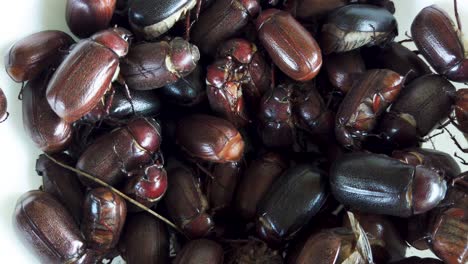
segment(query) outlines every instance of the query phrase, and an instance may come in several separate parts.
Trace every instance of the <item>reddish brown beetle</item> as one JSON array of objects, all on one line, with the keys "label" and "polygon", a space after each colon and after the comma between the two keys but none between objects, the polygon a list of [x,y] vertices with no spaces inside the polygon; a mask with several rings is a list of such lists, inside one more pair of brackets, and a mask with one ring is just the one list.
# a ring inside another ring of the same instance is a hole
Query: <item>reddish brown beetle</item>
[{"label": "reddish brown beetle", "polygon": [[359,50],[358,50],[348,52],[332,54],[329,55],[324,58],[324,62],[325,68],[328,74],[328,77],[333,86],[339,89],[344,93],[348,92],[351,88],[354,82],[358,80],[366,71],[366,67],[363,60]]},{"label": "reddish brown beetle", "polygon": [[360,141],[364,139],[367,135],[376,125],[377,119],[385,110],[397,97],[400,92],[404,81],[404,77],[390,70],[370,70],[352,87],[341,104],[336,116],[336,120],[335,131],[337,139],[342,145],[349,148],[360,147]]},{"label": "reddish brown beetle", "polygon": [[125,200],[107,188],[97,188],[92,190],[87,194],[83,204],[83,218],[81,222],[81,229],[88,243],[89,247],[99,251],[104,252],[115,247],[119,240],[120,234],[124,225],[127,212]]},{"label": "reddish brown beetle", "polygon": [[222,264],[224,259],[224,252],[222,247],[218,244],[216,242],[204,239],[195,240],[188,242],[177,256],[173,263],[176,264],[198,264],[203,263],[218,264]]},{"label": "reddish brown beetle", "polygon": [[22,109],[23,115],[23,124],[24,128],[37,147],[41,149],[42,151],[51,153],[65,150],[71,142],[73,129],[72,124],[67,123],[58,116],[56,114],[50,107],[45,96],[46,89],[50,78],[50,73],[44,73],[35,79],[28,82],[23,91]]},{"label": "reddish brown beetle", "polygon": [[322,57],[320,48],[315,40],[308,31],[287,12],[275,9],[269,9],[260,14],[256,22],[256,26],[259,38],[265,48],[275,64],[282,71],[290,77],[298,81],[307,81],[313,79],[318,73],[322,65]]},{"label": "reddish brown beetle", "polygon": [[43,31],[28,36],[16,42],[10,49],[8,53],[5,57],[5,63],[6,71],[13,80],[17,82],[22,82],[33,79],[46,69],[52,66],[57,66],[60,62],[64,54],[62,52],[66,51],[74,42],[72,38],[67,34],[61,31],[50,30],[52,31]]},{"label": "reddish brown beetle", "polygon": [[183,166],[178,166],[173,168],[169,169],[168,173],[170,178],[167,192],[164,201],[171,216],[178,226],[182,228],[187,235],[192,238],[204,237],[212,231],[214,224],[213,220],[209,214],[207,214],[208,206],[208,201],[201,191],[200,180],[194,176],[190,170]]},{"label": "reddish brown beetle", "polygon": [[108,27],[116,6],[116,0],[67,0],[66,13],[66,21],[71,31],[77,36],[81,38],[86,38],[95,33]]},{"label": "reddish brown beetle", "polygon": [[411,31],[414,42],[418,49],[436,71],[440,74],[445,76],[452,81],[461,82],[468,82],[468,58],[466,58],[463,44],[453,23],[447,13],[436,6],[432,5],[421,10],[414,20],[411,26]]},{"label": "reddish brown beetle", "polygon": [[85,251],[85,242],[78,227],[69,213],[52,195],[41,191],[31,191],[26,193],[19,198],[15,208],[13,224],[17,233],[25,245],[33,250],[40,260],[45,263],[63,263],[73,261],[81,257]]},{"label": "reddish brown beetle", "polygon": [[233,125],[227,121],[222,119],[206,115],[191,115],[179,121],[177,126],[176,135],[177,144],[189,155],[195,158],[199,158],[203,160],[220,163],[238,161],[242,158],[244,150],[244,142],[242,137],[238,130]]},{"label": "reddish brown beetle", "polygon": [[54,74],[48,85],[46,95],[51,108],[62,118],[67,122],[74,122],[92,110],[102,98],[106,91],[111,87],[111,83],[118,73],[119,58],[127,54],[129,45],[128,41],[131,33],[125,29],[121,28],[115,28],[99,32],[95,34],[90,38],[79,42],[62,63]]},{"label": "reddish brown beetle", "polygon": [[148,90],[162,87],[175,82],[180,78],[184,77],[191,73],[197,65],[200,56],[198,48],[181,38],[177,37],[169,41],[161,41],[153,43],[143,43],[132,46],[128,54],[121,62],[121,73],[130,88],[137,90]]},{"label": "reddish brown beetle", "polygon": [[[80,157],[77,163],[76,167],[81,170],[85,171],[112,185],[120,183],[125,178],[125,173],[150,162],[154,153],[158,152],[161,141],[161,132],[159,124],[152,119],[142,118],[133,119],[127,126],[115,130],[95,140],[84,152]],[[96,186],[96,184],[87,180],[83,177],[80,177],[83,183],[89,186]]]}]

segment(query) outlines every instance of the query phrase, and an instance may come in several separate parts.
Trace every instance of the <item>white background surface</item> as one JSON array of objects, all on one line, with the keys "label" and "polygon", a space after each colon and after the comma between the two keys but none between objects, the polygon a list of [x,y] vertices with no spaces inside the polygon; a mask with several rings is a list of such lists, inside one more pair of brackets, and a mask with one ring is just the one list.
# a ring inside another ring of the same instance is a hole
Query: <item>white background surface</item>
[{"label": "white background surface", "polygon": [[[7,75],[4,69],[4,56],[14,41],[29,34],[48,29],[54,29],[69,32],[65,22],[65,0],[2,0],[0,20],[0,86],[4,91],[8,99],[8,110],[11,116],[6,122],[0,125],[0,251],[0,259],[4,262],[7,258],[9,263],[37,263],[35,257],[24,248],[14,234],[11,227],[12,214],[17,198],[23,193],[29,190],[38,188],[40,184],[40,177],[36,175],[34,168],[36,159],[40,152],[32,143],[23,130],[21,108],[21,104],[17,99],[17,95],[20,89],[20,85],[13,82]],[[400,38],[404,38],[405,31],[409,32],[411,23],[415,15],[424,7],[431,4],[439,4],[452,16],[453,10],[452,0],[395,0],[397,10],[396,15],[399,24]],[[435,138],[436,148],[452,154],[457,150],[446,134]],[[468,0],[459,0],[459,7],[465,31],[468,31]],[[459,133],[460,140],[466,143]],[[464,171],[467,167],[462,167]]]}]

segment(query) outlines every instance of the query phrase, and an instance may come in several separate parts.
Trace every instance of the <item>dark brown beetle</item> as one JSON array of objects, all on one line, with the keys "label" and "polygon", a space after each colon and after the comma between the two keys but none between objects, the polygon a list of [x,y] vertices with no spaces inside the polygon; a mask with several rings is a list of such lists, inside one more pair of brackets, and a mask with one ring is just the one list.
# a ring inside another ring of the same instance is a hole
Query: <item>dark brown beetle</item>
[{"label": "dark brown beetle", "polygon": [[260,5],[258,0],[217,0],[207,10],[203,12],[191,31],[191,36],[194,42],[204,54],[209,54],[213,55],[216,50],[217,46],[225,40],[240,32],[247,24],[249,20],[257,15],[260,9]]},{"label": "dark brown beetle", "polygon": [[325,174],[317,169],[308,165],[299,165],[286,171],[281,177],[276,180],[261,201],[257,210],[256,216],[257,234],[270,245],[277,245],[285,240],[289,239],[297,233],[303,226],[309,222],[312,218],[321,208],[327,196],[325,188],[326,184]]},{"label": "dark brown beetle", "polygon": [[214,223],[210,215],[207,214],[208,206],[208,201],[201,191],[200,180],[187,168],[183,166],[179,166],[169,169],[168,174],[170,178],[167,192],[164,201],[171,217],[180,228],[191,238],[196,238],[205,236],[211,232],[214,226]]},{"label": "dark brown beetle", "polygon": [[382,117],[378,130],[382,135],[385,143],[398,148],[402,148],[414,146],[424,137],[430,133],[433,129],[446,120],[452,110],[454,100],[455,88],[451,83],[441,76],[437,75],[426,75],[412,81],[402,92],[399,97],[392,106],[389,112]]},{"label": "dark brown beetle", "polygon": [[208,66],[206,79],[207,87],[207,94],[208,100],[213,111],[229,121],[237,127],[242,127],[248,124],[249,120],[242,90],[242,83],[245,78],[247,73],[237,65],[231,58],[217,59],[214,63]]},{"label": "dark brown beetle", "polygon": [[465,89],[461,89],[457,90],[456,94],[455,107],[455,111],[457,123],[457,128],[464,133],[468,133],[468,90],[466,87]]},{"label": "dark brown beetle", "polygon": [[364,62],[359,50],[356,50],[348,52],[333,54],[324,57],[324,62],[325,68],[328,74],[328,77],[332,85],[340,90],[345,93],[349,91],[355,81],[356,81],[365,73],[366,69]]},{"label": "dark brown beetle", "polygon": [[351,0],[293,0],[291,1],[287,1],[286,4],[287,5],[286,10],[292,14],[299,19],[308,21],[318,19],[335,9],[343,6],[347,4]]},{"label": "dark brown beetle", "polygon": [[464,208],[452,208],[447,210],[438,216],[435,222],[432,226],[431,235],[431,247],[435,254],[447,263],[450,264],[462,264],[468,262],[468,253],[467,249],[468,241],[468,211],[465,203]]},{"label": "dark brown beetle", "polygon": [[188,13],[191,9],[195,7],[197,0],[176,0],[178,1],[163,0],[153,1],[143,0],[133,1],[129,2],[128,15],[132,28],[146,39],[148,40],[152,40],[167,32],[179,20]]},{"label": "dark brown beetle", "polygon": [[162,87],[168,84],[176,82],[179,78],[184,77],[191,73],[197,65],[200,55],[197,47],[182,39],[177,37],[169,41],[165,40],[153,43],[143,43],[132,46],[127,56],[121,60],[121,73],[129,87],[136,90],[148,90]]},{"label": "dark brown beetle", "polygon": [[397,23],[395,17],[386,9],[371,5],[357,4],[340,7],[329,14],[322,28],[321,37],[321,48],[325,54],[329,54],[333,52],[344,52],[359,48],[366,45],[377,45],[392,40],[397,34]]},{"label": "dark brown beetle", "polygon": [[9,113],[7,111],[8,106],[8,102],[6,97],[2,89],[0,87],[0,123],[4,122],[9,117]]},{"label": "dark brown beetle", "polygon": [[438,171],[441,176],[448,180],[453,179],[461,173],[460,167],[459,166],[452,156],[444,152],[439,151],[430,149],[416,148],[409,148],[411,149],[393,151],[392,157],[398,159],[403,162],[415,166],[422,165],[428,168]]},{"label": "dark brown beetle", "polygon": [[[124,178],[126,172],[130,171],[150,162],[153,156],[159,149],[161,141],[161,132],[159,124],[152,119],[142,118],[133,119],[126,127],[119,128],[95,140],[84,152],[80,157],[77,163],[76,168],[95,176],[111,185],[115,185],[121,182]],[[80,176],[80,180],[88,186],[96,186],[96,184]]]},{"label": "dark brown beetle", "polygon": [[63,120],[50,108],[45,95],[46,90],[50,77],[50,73],[43,73],[36,78],[28,82],[23,91],[22,109],[23,117],[23,125],[25,130],[38,148],[45,152],[53,153],[65,150],[71,144],[73,128],[71,124],[67,123]]},{"label": "dark brown beetle", "polygon": [[344,147],[351,148],[359,148],[362,140],[366,138],[368,133],[372,131],[376,125],[378,118],[397,97],[402,87],[404,78],[400,75],[390,70],[370,70],[357,82],[352,87],[341,104],[336,115],[335,133],[337,139]]},{"label": "dark brown beetle", "polygon": [[260,14],[256,22],[256,28],[258,32],[258,36],[264,47],[275,64],[280,70],[293,79],[299,81],[307,81],[313,79],[318,73],[322,65],[322,59],[321,50],[316,41],[304,27],[287,12],[275,9],[268,9]]},{"label": "dark brown beetle", "polygon": [[244,142],[242,137],[238,130],[233,125],[227,121],[216,117],[205,115],[191,115],[179,121],[176,130],[176,139],[177,143],[189,156],[207,161],[222,163],[227,162],[234,162],[238,161],[242,158],[244,150]]},{"label": "dark brown beetle", "polygon": [[264,145],[268,147],[287,147],[293,144],[295,137],[295,128],[293,120],[292,105],[292,99],[291,97],[294,86],[293,84],[282,84],[264,94],[259,108],[258,117],[258,126],[257,130]]},{"label": "dark brown beetle", "polygon": [[414,52],[397,42],[392,42],[384,46],[374,46],[363,50],[363,56],[366,62],[367,67],[370,68],[389,69],[394,71],[405,77],[405,83],[409,83],[413,80],[424,75],[432,73],[428,65]]},{"label": "dark brown beetle", "polygon": [[83,218],[81,222],[81,229],[88,243],[89,247],[102,252],[105,252],[115,247],[119,241],[120,235],[124,225],[127,212],[125,200],[111,191],[110,189],[101,187],[92,190],[88,192],[83,203]]},{"label": "dark brown beetle", "polygon": [[411,31],[414,42],[416,46],[421,53],[438,73],[445,76],[452,81],[461,82],[468,82],[468,58],[466,58],[463,43],[460,38],[458,32],[454,27],[454,25],[447,13],[436,6],[432,5],[421,10],[414,20],[411,26]]},{"label": "dark brown beetle", "polygon": [[180,78],[174,83],[169,84],[163,87],[158,90],[161,94],[163,98],[171,103],[179,106],[188,107],[194,106],[199,104],[206,99],[206,93],[204,75],[200,66],[197,66],[192,73],[185,77]]},{"label": "dark brown beetle", "polygon": [[86,38],[97,32],[108,28],[116,6],[116,0],[67,0],[66,11],[66,22],[72,33],[81,38]]},{"label": "dark brown beetle", "polygon": [[398,261],[389,263],[392,264],[444,264],[444,262],[438,259],[428,258],[422,258],[414,256]]},{"label": "dark brown beetle", "polygon": [[237,189],[236,200],[236,209],[244,219],[250,219],[254,217],[259,203],[262,198],[269,189],[275,180],[286,170],[288,166],[285,160],[277,153],[269,152],[254,160],[246,169]]},{"label": "dark brown beetle", "polygon": [[436,207],[445,196],[447,185],[445,180],[433,169],[422,166],[409,165],[385,155],[355,152],[351,154],[346,154],[336,161],[331,169],[330,176],[331,189],[335,198],[346,206],[354,208],[363,212],[407,217],[416,214],[422,214]]},{"label": "dark brown beetle", "polygon": [[[77,224],[81,221],[82,205],[84,196],[81,183],[78,179],[76,174],[56,164],[43,154],[41,154],[36,161],[35,169],[38,175],[42,177],[42,190],[52,195],[65,206],[74,218]],[[70,156],[62,153],[60,154],[56,154],[52,157],[63,163],[70,166],[74,166],[74,163]]]},{"label": "dark brown beetle", "polygon": [[61,64],[54,74],[48,85],[46,94],[48,102],[55,113],[67,122],[74,122],[92,110],[98,103],[111,86],[111,83],[118,72],[119,58],[127,54],[129,45],[128,41],[131,33],[125,29],[121,28],[114,28],[94,34],[91,38],[80,41]]},{"label": "dark brown beetle", "polygon": [[206,191],[211,210],[215,212],[229,207],[234,196],[237,184],[240,178],[242,170],[241,162],[230,162],[228,163],[215,164],[213,168],[211,173],[214,178],[212,179],[207,179],[208,181]]},{"label": "dark brown beetle", "polygon": [[25,245],[32,250],[43,263],[63,263],[75,261],[81,257],[85,252],[86,245],[81,233],[73,218],[62,204],[55,199],[52,195],[41,191],[31,191],[22,195],[18,200],[15,209],[13,223],[16,232]]},{"label": "dark brown beetle", "polygon": [[224,259],[224,253],[223,249],[220,245],[213,241],[204,239],[194,240],[187,243],[184,247],[177,255],[173,263],[174,264],[199,264],[203,263],[210,264],[222,264]]},{"label": "dark brown beetle", "polygon": [[61,31],[52,30],[48,31],[43,31],[28,36],[16,42],[10,49],[5,57],[5,63],[6,71],[13,80],[17,82],[24,82],[35,78],[46,69],[58,65],[61,61],[65,51],[74,43],[73,39],[67,34]]},{"label": "dark brown beetle", "polygon": [[119,250],[124,260],[129,264],[154,263],[169,263],[169,237],[163,223],[147,213],[137,213],[139,214],[129,215],[126,221],[126,224],[119,243]]}]

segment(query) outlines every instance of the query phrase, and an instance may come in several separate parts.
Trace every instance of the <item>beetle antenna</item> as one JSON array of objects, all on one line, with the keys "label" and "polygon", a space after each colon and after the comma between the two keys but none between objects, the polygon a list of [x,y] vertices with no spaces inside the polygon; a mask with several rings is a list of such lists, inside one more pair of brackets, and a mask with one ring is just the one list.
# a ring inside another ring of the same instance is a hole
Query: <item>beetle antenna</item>
[{"label": "beetle antenna", "polygon": [[100,185],[108,188],[115,193],[120,196],[124,199],[157,218],[165,223],[180,233],[185,235],[183,231],[173,223],[169,220],[161,215],[137,201],[131,198],[117,189],[107,183],[92,175],[83,171],[79,170],[75,168],[62,163],[58,161],[46,153],[44,155],[53,162],[62,167],[78,174]]},{"label": "beetle antenna", "polygon": [[461,34],[462,30],[462,26],[458,10],[458,5],[457,0],[452,1],[454,2],[454,10],[457,23],[458,29],[460,32]]}]

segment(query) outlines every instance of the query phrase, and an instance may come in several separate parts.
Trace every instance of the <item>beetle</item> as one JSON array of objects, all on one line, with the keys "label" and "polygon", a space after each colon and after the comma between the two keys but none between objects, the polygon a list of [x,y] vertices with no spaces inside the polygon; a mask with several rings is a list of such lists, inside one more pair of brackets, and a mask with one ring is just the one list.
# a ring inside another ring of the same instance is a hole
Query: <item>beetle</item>
[{"label": "beetle", "polygon": [[152,40],[167,32],[182,17],[186,15],[189,11],[195,7],[197,0],[184,0],[172,1],[166,0],[160,1],[143,0],[139,1],[132,1],[129,3],[128,14],[130,24],[135,31],[140,35],[141,35],[147,40]]},{"label": "beetle", "polygon": [[422,165],[429,168],[436,170],[440,173],[441,176],[448,180],[455,179],[461,172],[460,168],[458,164],[451,155],[444,152],[439,151],[430,149],[416,148],[409,148],[411,149],[400,150],[396,150],[392,152],[392,157],[398,159],[403,162],[415,166]]},{"label": "beetle", "polygon": [[315,39],[312,36],[304,27],[287,12],[276,9],[269,9],[262,12],[256,20],[256,27],[259,39],[275,64],[281,71],[296,81],[307,81],[313,79],[318,73],[322,65],[322,59],[321,50]]},{"label": "beetle", "polygon": [[330,182],[332,193],[337,200],[346,206],[368,213],[390,215],[402,217],[408,217],[412,215],[424,213],[436,207],[445,196],[447,185],[446,181],[437,171],[427,167],[410,165],[382,154],[378,154],[355,152],[356,153],[346,154],[334,162],[330,171]]},{"label": "beetle", "polygon": [[83,217],[81,223],[81,229],[88,243],[88,247],[103,252],[105,252],[115,247],[119,241],[120,235],[124,225],[127,213],[125,200],[107,188],[102,187],[93,189],[87,193],[83,205]]},{"label": "beetle", "polygon": [[337,53],[333,53],[328,55],[324,57],[324,63],[327,74],[330,81],[332,85],[340,90],[345,93],[350,90],[354,82],[358,80],[366,71],[366,67],[363,59],[361,55],[359,50],[354,50],[349,52]]},{"label": "beetle", "polygon": [[368,45],[378,45],[393,40],[396,35],[398,35],[397,28],[397,23],[395,17],[387,10],[383,8],[371,5],[358,4],[344,6],[335,10],[329,14],[322,28],[320,40],[322,50],[325,54],[329,54],[333,52],[343,52],[355,49]]},{"label": "beetle", "polygon": [[463,88],[465,89],[460,89],[456,91],[455,104],[455,108],[456,122],[457,120],[456,126],[458,129],[464,133],[468,133],[468,88]]},{"label": "beetle", "polygon": [[[41,154],[36,161],[35,169],[38,175],[42,177],[42,190],[52,195],[65,206],[74,218],[77,224],[81,222],[82,204],[84,196],[82,189],[83,188],[77,177],[77,175],[66,169],[56,164],[43,154]],[[63,163],[70,166],[74,166],[74,162],[71,157],[63,153],[53,155],[54,158]]]},{"label": "beetle", "polygon": [[46,69],[58,66],[62,60],[64,53],[75,42],[69,35],[64,32],[56,30],[49,30],[47,31],[43,31],[27,36],[13,44],[5,57],[5,65],[8,75],[16,82],[22,82],[34,79]]},{"label": "beetle", "polygon": [[257,130],[264,145],[268,147],[287,147],[293,144],[295,137],[295,128],[293,120],[292,105],[292,99],[291,97],[294,86],[293,84],[281,84],[263,95],[259,109]]},{"label": "beetle", "polygon": [[170,216],[181,229],[191,238],[203,237],[209,234],[215,226],[212,218],[207,212],[209,205],[207,199],[201,190],[201,185],[200,181],[189,169],[182,165],[167,169],[170,176],[168,187],[164,200],[166,206]]},{"label": "beetle", "polygon": [[339,108],[336,115],[335,132],[338,142],[347,148],[360,148],[361,143],[375,127],[377,123],[378,118],[392,102],[394,102],[399,94],[404,82],[404,77],[390,70],[368,70],[365,74],[359,81],[355,83],[344,99]]},{"label": "beetle", "polygon": [[116,0],[100,0],[96,1],[82,0],[67,0],[66,7],[66,22],[72,33],[81,38],[86,38],[97,32],[105,29],[108,27],[116,7]]},{"label": "beetle", "polygon": [[192,73],[185,77],[180,77],[176,82],[168,84],[158,90],[164,99],[174,104],[179,106],[190,107],[198,105],[206,99],[206,91],[205,87],[204,74],[202,70],[201,66],[197,66]]},{"label": "beetle", "polygon": [[9,116],[9,114],[7,110],[8,106],[8,102],[6,97],[2,89],[0,87],[0,123],[1,123],[7,120]]},{"label": "beetle", "polygon": [[401,148],[410,147],[418,144],[421,139],[430,133],[433,129],[446,120],[452,110],[454,102],[455,88],[451,83],[441,76],[433,74],[423,76],[412,81],[402,92],[389,111],[383,115],[377,130],[382,137],[382,142],[394,148]]},{"label": "beetle", "polygon": [[113,28],[94,34],[91,38],[80,41],[60,65],[53,75],[47,87],[46,96],[51,107],[58,116],[70,123],[76,121],[89,112],[96,106],[106,92],[111,86],[111,81],[118,75],[119,57],[127,55],[129,44],[130,32],[122,28]]},{"label": "beetle", "polygon": [[46,98],[45,94],[48,83],[50,79],[50,73],[45,72],[35,79],[29,81],[23,90],[22,110],[23,116],[23,124],[24,128],[36,146],[45,152],[52,153],[60,152],[66,149],[71,144],[73,129],[72,125],[66,122],[58,116],[56,114],[50,107]]},{"label": "beetle", "polygon": [[[144,118],[137,118],[129,122],[127,126],[116,129],[109,133],[102,136],[97,139],[90,145],[86,149],[80,156],[76,165],[76,168],[95,176],[111,185],[115,185],[121,182],[125,178],[125,174],[132,170],[148,163],[152,160],[152,156],[158,151],[161,143],[161,129],[158,123],[154,119]],[[90,187],[97,186],[96,183],[92,182],[80,175],[80,180],[86,185]]]},{"label": "beetle", "polygon": [[207,178],[206,190],[206,194],[210,205],[211,210],[215,212],[228,208],[230,206],[234,196],[237,184],[239,181],[242,174],[242,167],[240,162],[230,162],[228,163],[219,163],[214,165],[211,173],[214,178]]},{"label": "beetle", "polygon": [[178,122],[176,130],[176,142],[182,150],[183,150],[191,157],[213,162],[221,163],[238,161],[242,158],[245,144],[243,139],[240,133],[230,122],[213,116],[197,114],[186,117]]},{"label": "beetle", "polygon": [[213,241],[205,239],[200,239],[198,240],[193,240],[187,243],[177,255],[173,263],[176,264],[196,264],[201,263],[220,264],[224,263],[224,252],[222,247],[217,243]]},{"label": "beetle", "polygon": [[129,87],[136,90],[148,90],[162,87],[168,84],[176,82],[179,78],[184,77],[191,73],[197,65],[200,56],[198,48],[180,37],[176,37],[168,41],[164,40],[157,42],[142,43],[132,46],[127,56],[121,60],[121,73]]},{"label": "beetle", "polygon": [[291,238],[318,212],[324,203],[327,196],[326,189],[326,178],[325,173],[309,165],[298,165],[287,170],[276,180],[260,202],[256,215],[256,225],[257,235],[270,245],[277,245],[282,242]]},{"label": "beetle", "polygon": [[191,38],[204,54],[214,56],[214,52],[219,44],[241,31],[246,26],[250,19],[255,17],[260,10],[260,5],[258,0],[220,0],[215,2],[202,13],[198,20],[194,25],[191,31]]},{"label": "beetle", "polygon": [[392,42],[384,46],[373,46],[363,50],[363,56],[366,63],[367,67],[372,68],[388,69],[396,72],[405,77],[405,83],[408,84],[413,80],[424,75],[432,73],[428,65],[414,52],[397,42]]},{"label": "beetle", "polygon": [[248,124],[250,120],[246,108],[242,91],[242,83],[245,78],[247,73],[241,67],[240,69],[231,58],[217,59],[213,64],[209,65],[207,69],[207,74],[206,81],[207,85],[206,92],[212,111],[225,118],[237,127],[242,127]]},{"label": "beetle", "polygon": [[47,263],[63,263],[78,259],[85,253],[86,243],[78,227],[65,207],[50,194],[40,191],[29,191],[21,196],[16,203],[14,214],[13,223],[16,232],[24,245],[31,249],[42,262]]},{"label": "beetle", "polygon": [[119,242],[119,251],[122,257],[128,264],[151,263],[169,263],[169,235],[163,223],[146,213],[137,213],[128,216],[125,227]]},{"label": "beetle", "polygon": [[445,76],[449,79],[456,82],[468,82],[468,58],[466,58],[463,42],[459,37],[458,31],[454,28],[454,24],[446,12],[433,4],[421,10],[415,18],[411,26],[411,31],[412,37],[416,46],[421,53],[436,71],[440,74]]}]

